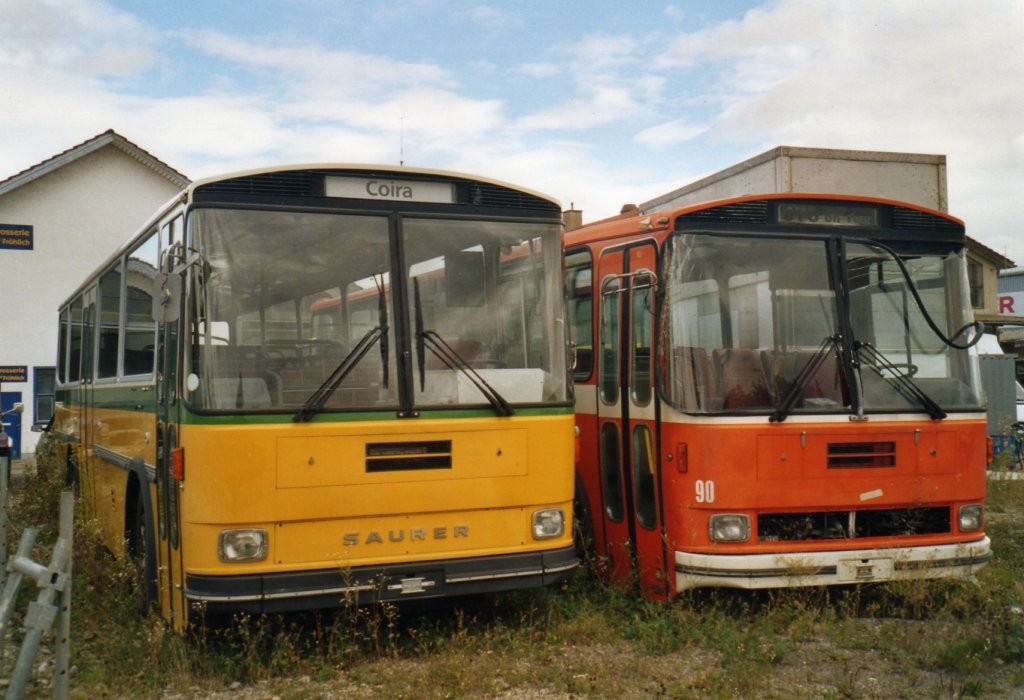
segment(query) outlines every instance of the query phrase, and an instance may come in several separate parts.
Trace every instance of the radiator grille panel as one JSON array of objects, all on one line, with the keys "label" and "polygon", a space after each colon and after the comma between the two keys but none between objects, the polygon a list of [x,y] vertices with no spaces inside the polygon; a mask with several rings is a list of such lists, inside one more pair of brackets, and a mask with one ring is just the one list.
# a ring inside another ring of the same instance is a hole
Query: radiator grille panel
[{"label": "radiator grille panel", "polygon": [[365,466],[367,473],[437,469],[450,469],[452,465],[452,443],[449,439],[448,440],[422,441],[379,443],[367,443],[365,450],[366,461]]},{"label": "radiator grille panel", "polygon": [[887,441],[880,442],[836,443],[829,444],[827,450],[827,468],[832,469],[883,468],[896,467],[896,449],[895,442]]},{"label": "radiator grille panel", "polygon": [[950,507],[921,508],[889,509],[850,511],[832,511],[760,514],[758,518],[758,541],[801,541],[939,534],[951,532]]}]

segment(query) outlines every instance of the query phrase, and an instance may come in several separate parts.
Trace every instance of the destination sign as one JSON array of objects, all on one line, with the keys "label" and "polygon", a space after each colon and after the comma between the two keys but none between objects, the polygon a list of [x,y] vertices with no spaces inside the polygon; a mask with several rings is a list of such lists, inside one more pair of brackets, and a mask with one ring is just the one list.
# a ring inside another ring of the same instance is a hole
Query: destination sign
[{"label": "destination sign", "polygon": [[325,194],[329,197],[350,198],[372,200],[438,203],[454,203],[454,188],[451,183],[402,180],[398,180],[385,177],[377,178],[356,178],[327,176],[325,180]]},{"label": "destination sign", "polygon": [[29,225],[0,224],[0,250],[6,249],[15,250],[33,250],[33,227]]},{"label": "destination sign", "polygon": [[868,227],[877,228],[879,224],[878,210],[873,207],[850,206],[838,204],[807,202],[792,203],[784,202],[779,204],[776,210],[777,223],[786,224],[849,227]]}]

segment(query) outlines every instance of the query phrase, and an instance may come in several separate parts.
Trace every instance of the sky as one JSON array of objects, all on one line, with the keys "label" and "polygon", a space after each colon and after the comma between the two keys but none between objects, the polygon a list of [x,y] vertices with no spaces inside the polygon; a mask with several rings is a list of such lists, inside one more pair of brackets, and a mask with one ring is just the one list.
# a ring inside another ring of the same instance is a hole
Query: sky
[{"label": "sky", "polygon": [[503,180],[544,192],[584,211],[585,222],[616,214],[625,202],[642,202],[779,145],[946,154],[950,212],[966,221],[968,235],[1024,266],[1024,242],[1016,206],[1024,197],[1024,6],[1021,0],[677,0],[670,2],[607,0],[363,0],[0,0],[0,181],[111,128],[191,178],[274,164],[301,162],[365,162],[457,170]]}]

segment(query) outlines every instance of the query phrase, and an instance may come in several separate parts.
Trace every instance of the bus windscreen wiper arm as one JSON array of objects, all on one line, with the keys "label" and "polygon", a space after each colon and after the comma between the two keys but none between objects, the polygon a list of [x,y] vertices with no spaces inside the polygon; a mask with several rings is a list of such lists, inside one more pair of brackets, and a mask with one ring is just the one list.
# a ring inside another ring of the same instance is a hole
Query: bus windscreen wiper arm
[{"label": "bus windscreen wiper arm", "polygon": [[[303,406],[293,417],[293,422],[308,422],[313,416],[321,411],[323,407],[347,376],[369,351],[374,344],[386,336],[388,330],[386,326],[376,326],[366,333],[324,382],[307,400]],[[387,377],[385,368],[385,383]]]},{"label": "bus windscreen wiper arm", "polygon": [[786,419],[794,406],[805,390],[808,383],[817,373],[830,351],[839,346],[840,336],[836,334],[825,338],[819,347],[803,367],[796,378],[791,388],[770,418],[770,422],[781,422]]},{"label": "bus windscreen wiper arm", "polygon": [[[943,419],[947,417],[947,413],[912,380],[879,351],[870,344],[865,342],[858,341],[854,344],[859,358],[862,352],[872,363],[872,367],[877,374],[890,382],[896,388],[898,392],[910,401],[915,401],[922,406],[933,420]],[[886,376],[882,370],[887,372],[892,376]]]},{"label": "bus windscreen wiper arm", "polygon": [[417,359],[419,367],[420,387],[421,392],[425,389],[425,354],[426,347],[450,369],[461,371],[485,397],[499,416],[507,417],[513,415],[514,411],[506,399],[475,371],[464,358],[460,355],[434,331],[424,328],[422,309],[418,278],[414,278],[415,327]]}]

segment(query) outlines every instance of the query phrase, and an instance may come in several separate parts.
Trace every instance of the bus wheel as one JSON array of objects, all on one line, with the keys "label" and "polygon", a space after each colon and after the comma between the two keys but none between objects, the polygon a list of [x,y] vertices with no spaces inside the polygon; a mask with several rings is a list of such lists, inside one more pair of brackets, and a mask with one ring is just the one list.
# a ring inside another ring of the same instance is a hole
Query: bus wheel
[{"label": "bus wheel", "polygon": [[140,494],[135,500],[135,514],[130,535],[129,546],[129,552],[135,573],[136,585],[139,594],[138,607],[140,614],[147,615],[154,604],[152,583],[147,567],[147,553],[150,546],[149,533],[149,523],[147,519],[143,501]]}]

